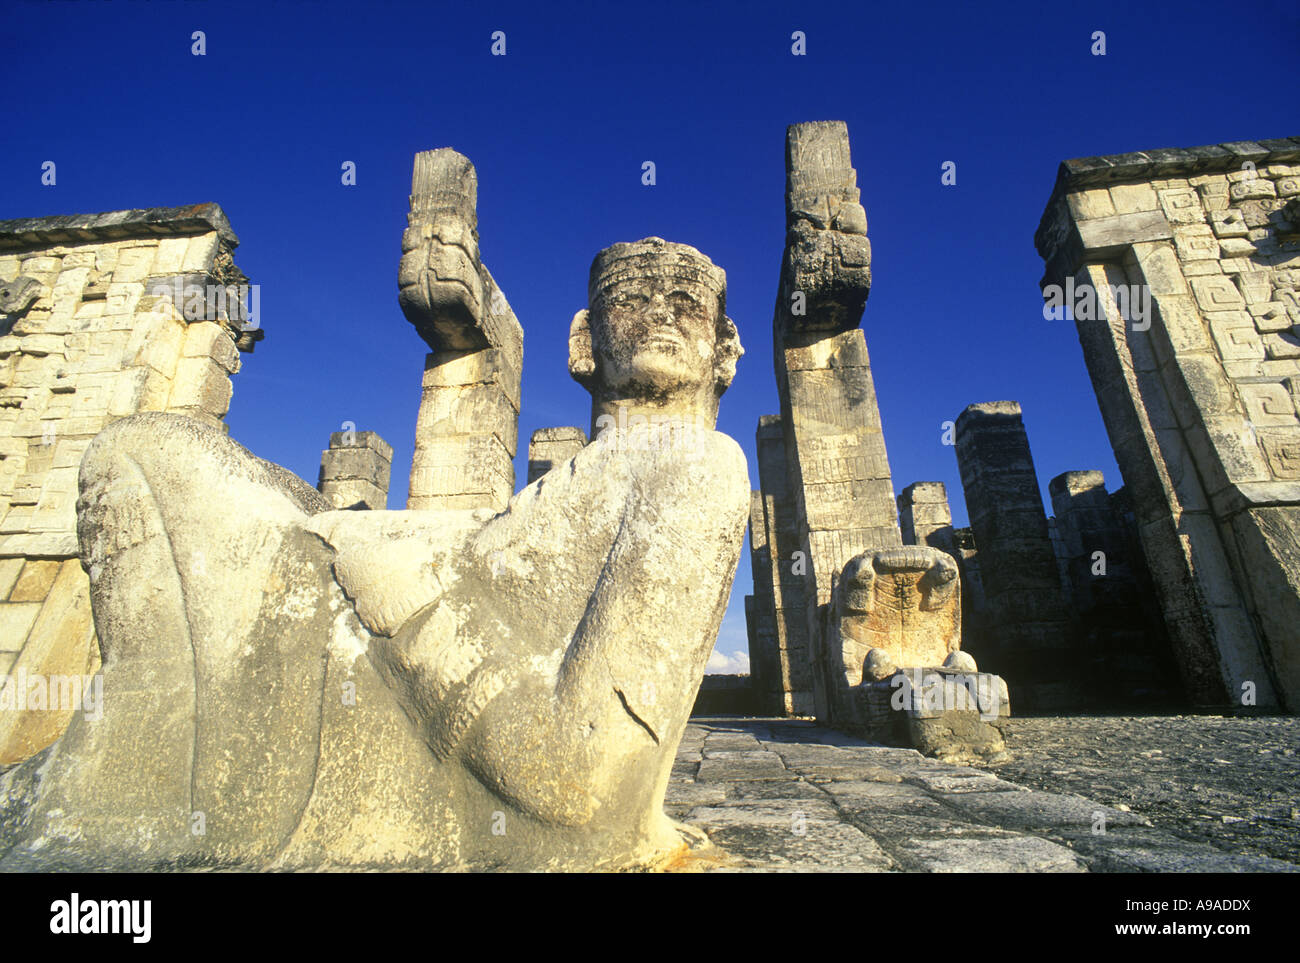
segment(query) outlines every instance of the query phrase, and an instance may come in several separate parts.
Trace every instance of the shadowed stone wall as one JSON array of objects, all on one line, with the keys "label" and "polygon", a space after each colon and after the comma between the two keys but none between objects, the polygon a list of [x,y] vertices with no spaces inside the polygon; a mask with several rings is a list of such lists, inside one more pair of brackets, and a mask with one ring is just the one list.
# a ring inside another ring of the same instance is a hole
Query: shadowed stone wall
[{"label": "shadowed stone wall", "polygon": [[1103,704],[1120,705],[1156,701],[1173,701],[1179,688],[1162,620],[1150,618],[1140,599],[1143,584],[1149,585],[1144,558],[1134,548],[1099,471],[1070,471],[1051,479],[1049,487],[1063,557],[1072,612],[1088,665],[1087,685]]},{"label": "shadowed stone wall", "polygon": [[[785,437],[780,416],[762,416],[756,434],[761,493],[758,505],[751,504],[751,547],[758,559],[754,562],[755,604],[754,638],[758,648],[751,648],[751,671],[754,675],[755,696],[765,711],[780,714],[812,714],[813,708],[811,661],[804,589],[806,576],[796,561],[803,550],[786,468]],[[771,632],[764,632],[766,617],[771,619]]]}]

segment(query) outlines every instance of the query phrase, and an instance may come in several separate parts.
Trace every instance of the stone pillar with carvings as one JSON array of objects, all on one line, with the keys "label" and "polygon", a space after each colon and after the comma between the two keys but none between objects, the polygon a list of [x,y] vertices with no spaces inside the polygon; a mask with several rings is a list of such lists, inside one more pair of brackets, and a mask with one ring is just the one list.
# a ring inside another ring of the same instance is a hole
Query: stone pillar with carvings
[{"label": "stone pillar with carvings", "polygon": [[516,451],[524,332],[499,287],[479,257],[476,211],[477,177],[471,161],[452,149],[445,148],[416,154],[408,219],[399,274],[399,301],[406,316],[432,350],[425,363],[407,507],[413,509],[503,509],[514,490],[513,458]]},{"label": "stone pillar with carvings", "polygon": [[[816,667],[822,660],[819,647],[834,574],[861,552],[901,546],[893,490],[864,334],[859,325],[870,287],[870,246],[865,215],[851,162],[847,126],[841,121],[792,124],[786,137],[786,242],[774,315],[774,355],[789,486],[800,541],[801,565],[792,565],[792,574],[800,575],[810,657]],[[814,708],[824,718],[829,708],[824,672],[813,671]]]}]

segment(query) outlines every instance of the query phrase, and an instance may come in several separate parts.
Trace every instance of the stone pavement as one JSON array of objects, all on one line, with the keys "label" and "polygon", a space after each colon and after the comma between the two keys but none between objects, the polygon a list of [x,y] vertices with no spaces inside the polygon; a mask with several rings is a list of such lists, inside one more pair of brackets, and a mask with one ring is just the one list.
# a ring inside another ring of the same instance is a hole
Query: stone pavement
[{"label": "stone pavement", "polygon": [[1142,814],[1102,805],[1078,795],[1028,789],[986,771],[938,762],[909,749],[884,747],[795,719],[719,717],[692,719],[680,745],[665,803],[668,814],[705,832],[716,849],[702,849],[682,867],[707,871],[1120,872],[1208,872],[1297,871],[1300,866],[1276,859],[1228,852],[1204,842],[1185,840],[1156,827]]},{"label": "stone pavement", "polygon": [[1088,716],[1014,717],[1005,724],[1006,741],[1014,759],[996,769],[998,776],[1036,789],[1080,793],[1112,806],[1128,806],[1150,818],[1158,828],[1188,840],[1208,843],[1231,853],[1270,857],[1300,865],[1300,717],[1229,717],[1206,715],[1166,715],[1158,716]]}]

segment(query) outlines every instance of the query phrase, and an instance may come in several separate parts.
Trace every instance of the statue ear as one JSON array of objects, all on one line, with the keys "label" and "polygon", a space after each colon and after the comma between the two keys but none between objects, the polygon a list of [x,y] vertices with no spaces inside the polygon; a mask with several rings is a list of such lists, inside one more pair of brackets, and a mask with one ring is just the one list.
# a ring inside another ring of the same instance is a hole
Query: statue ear
[{"label": "statue ear", "polygon": [[569,335],[569,373],[579,383],[590,391],[595,374],[595,367],[588,309],[577,311],[572,320]]},{"label": "statue ear", "polygon": [[723,324],[719,328],[719,338],[715,354],[715,363],[714,367],[717,393],[721,395],[731,384],[736,372],[736,363],[744,352],[740,342],[737,329],[733,321],[724,315]]}]

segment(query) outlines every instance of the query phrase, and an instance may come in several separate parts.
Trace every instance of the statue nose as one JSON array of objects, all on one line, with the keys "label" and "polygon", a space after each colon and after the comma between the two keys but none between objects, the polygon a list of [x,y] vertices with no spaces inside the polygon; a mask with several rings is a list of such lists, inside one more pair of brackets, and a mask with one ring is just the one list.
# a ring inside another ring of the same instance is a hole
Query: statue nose
[{"label": "statue nose", "polygon": [[657,294],[649,301],[648,313],[655,318],[670,319],[675,316],[673,312],[662,295]]}]

